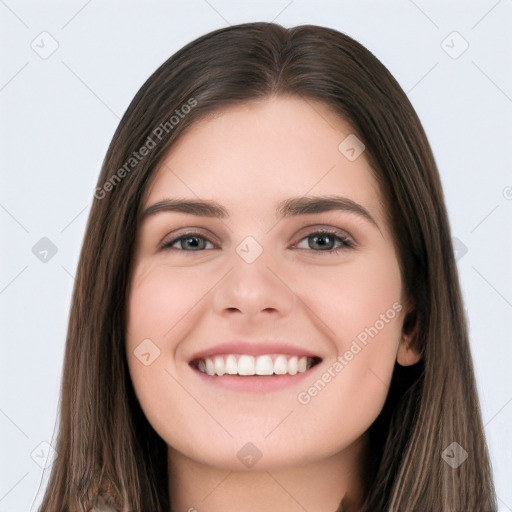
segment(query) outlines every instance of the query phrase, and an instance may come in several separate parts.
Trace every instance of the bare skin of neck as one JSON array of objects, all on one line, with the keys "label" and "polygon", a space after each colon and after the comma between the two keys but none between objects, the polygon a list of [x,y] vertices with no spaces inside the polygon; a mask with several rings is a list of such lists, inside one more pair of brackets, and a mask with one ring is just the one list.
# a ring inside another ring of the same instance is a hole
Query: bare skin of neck
[{"label": "bare skin of neck", "polygon": [[260,512],[264,511],[299,512],[309,511],[322,512],[335,512],[339,510],[346,512],[355,512],[364,499],[364,463],[368,440],[366,433],[346,449],[330,458],[299,466],[269,471],[257,471],[257,463],[254,469],[238,472],[221,469],[199,463],[170,448],[168,452],[169,474],[169,493],[172,512],[224,512],[228,510],[236,510],[240,512]]}]

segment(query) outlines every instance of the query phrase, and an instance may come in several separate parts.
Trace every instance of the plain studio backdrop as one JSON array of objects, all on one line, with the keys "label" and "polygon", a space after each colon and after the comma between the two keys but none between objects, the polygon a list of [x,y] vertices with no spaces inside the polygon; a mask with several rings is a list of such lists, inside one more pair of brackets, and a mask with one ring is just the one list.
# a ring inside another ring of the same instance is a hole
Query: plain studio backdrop
[{"label": "plain studio backdrop", "polygon": [[357,39],[380,59],[403,87],[423,123],[440,171],[456,249],[486,436],[490,451],[500,512],[512,511],[512,368],[512,268],[512,154],[512,0],[451,1],[402,0],[388,1],[328,1],[284,0],[241,2],[221,0],[161,1],[142,2],[85,0],[50,2],[0,0],[1,40],[0,100],[1,152],[0,224],[2,228],[0,290],[1,325],[0,370],[0,512],[35,511],[40,502],[51,459],[69,307],[79,253],[102,160],[120,119],[138,89],[154,70],[178,49],[195,38],[217,28],[252,21],[274,21],[288,27],[303,24],[330,26]]}]

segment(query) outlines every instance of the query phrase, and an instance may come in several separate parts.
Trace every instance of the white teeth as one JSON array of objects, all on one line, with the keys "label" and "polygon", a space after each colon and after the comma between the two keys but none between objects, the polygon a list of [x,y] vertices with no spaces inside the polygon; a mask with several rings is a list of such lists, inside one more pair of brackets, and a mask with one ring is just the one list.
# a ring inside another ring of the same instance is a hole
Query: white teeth
[{"label": "white teeth", "polygon": [[222,356],[216,356],[214,359],[214,369],[216,374],[220,376],[224,374],[225,372],[224,360]]},{"label": "white teeth", "polygon": [[282,374],[286,374],[287,372],[287,360],[285,356],[284,355],[280,355],[278,356],[277,356],[274,362],[274,373],[279,375]]},{"label": "white teeth", "polygon": [[297,356],[293,356],[288,362],[288,373],[292,375],[294,375],[297,373],[298,367],[298,360]]},{"label": "white teeth", "polygon": [[238,366],[238,375],[255,375],[255,361],[254,357],[247,355],[243,355],[239,357]]},{"label": "white teeth", "polygon": [[265,355],[261,355],[256,357],[249,355],[237,355],[232,354],[224,356],[219,355],[212,358],[206,358],[198,362],[198,370],[209,375],[216,375],[221,376],[226,374],[233,375],[282,375],[286,374],[293,375],[304,372],[313,365],[313,359],[305,356]]},{"label": "white teeth", "polygon": [[236,359],[234,355],[230,355],[228,356],[227,356],[225,365],[226,373],[231,374],[229,375],[234,375],[238,373],[238,365]]},{"label": "white teeth", "polygon": [[209,375],[213,375],[215,374],[214,365],[212,360],[208,358],[205,359],[206,369],[206,373]]},{"label": "white teeth", "polygon": [[274,369],[272,359],[269,355],[265,355],[257,358],[256,360],[255,371],[256,375],[272,375]]}]

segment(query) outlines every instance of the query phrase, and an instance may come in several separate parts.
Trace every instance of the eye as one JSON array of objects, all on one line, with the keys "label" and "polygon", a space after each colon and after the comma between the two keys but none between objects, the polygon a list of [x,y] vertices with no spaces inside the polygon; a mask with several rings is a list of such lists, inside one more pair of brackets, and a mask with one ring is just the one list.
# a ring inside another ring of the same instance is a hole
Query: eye
[{"label": "eye", "polygon": [[211,241],[202,235],[198,233],[194,232],[186,233],[186,234],[167,242],[163,242],[160,249],[177,249],[173,246],[180,242],[181,248],[177,250],[183,250],[184,245],[190,244],[192,245],[187,246],[192,248],[191,251],[186,250],[185,252],[189,252],[200,251],[205,248],[203,242],[209,243],[213,245]]},{"label": "eye", "polygon": [[[325,252],[329,254],[337,254],[344,250],[350,249],[355,247],[355,244],[347,237],[336,232],[328,230],[322,230],[320,231],[312,232],[301,240],[313,239],[313,243],[308,243],[309,248],[315,249],[315,252]],[[336,242],[337,241],[341,244],[336,248],[332,247],[332,243]],[[315,245],[321,248],[316,250]]]},{"label": "eye", "polygon": [[[301,239],[299,243],[308,239],[312,239],[313,243],[308,243],[308,248],[312,249],[316,252],[325,252],[329,254],[337,254],[340,252],[354,247],[355,245],[349,238],[336,232],[328,230],[314,231]],[[168,241],[161,244],[161,249],[171,250],[181,250],[187,252],[200,252],[207,248],[206,244],[211,244],[215,249],[215,245],[209,239],[197,232],[190,232]],[[340,243],[337,248],[331,247],[334,242]],[[174,246],[178,243],[180,248]],[[299,247],[301,250],[305,249]]]}]

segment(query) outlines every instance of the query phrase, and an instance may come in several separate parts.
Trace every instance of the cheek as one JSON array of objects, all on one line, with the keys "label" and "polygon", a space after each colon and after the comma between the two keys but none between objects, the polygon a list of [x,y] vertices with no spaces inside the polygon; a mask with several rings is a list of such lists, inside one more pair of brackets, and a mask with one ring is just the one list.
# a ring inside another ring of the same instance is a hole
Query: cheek
[{"label": "cheek", "polygon": [[[150,266],[137,268],[134,273],[133,282],[127,305],[127,332],[126,343],[128,368],[136,396],[146,417],[156,431],[169,442],[176,442],[176,432],[185,431],[190,429],[183,416],[175,413],[187,407],[187,397],[185,393],[180,392],[180,388],[173,376],[177,375],[175,354],[180,341],[193,327],[188,319],[199,299],[207,293],[207,285],[201,290],[201,282],[195,279],[189,269],[178,269],[154,264]],[[169,430],[169,423],[172,419],[173,428]]]},{"label": "cheek", "polygon": [[164,347],[164,342],[167,350],[173,349],[173,330],[182,327],[178,323],[186,317],[200,297],[207,293],[207,285],[203,291],[200,283],[194,277],[193,272],[189,269],[174,269],[163,266],[154,265],[150,268],[142,269],[134,274],[133,285],[128,301],[128,313],[127,318],[128,334],[128,345],[133,348],[145,338],[151,338],[157,345]]},{"label": "cheek", "polygon": [[[398,262],[392,250],[387,248],[359,255],[345,265],[324,267],[320,267],[313,272],[308,270],[308,277],[302,277],[297,288],[323,324],[326,337],[334,339],[339,352],[343,352],[354,338],[376,323],[379,331],[383,331],[384,337],[388,338],[400,331],[400,311],[403,307],[400,302],[402,295],[402,282]],[[380,315],[385,315],[384,325]]]},{"label": "cheek", "polygon": [[200,296],[196,285],[190,286],[191,276],[183,269],[172,269],[159,265],[137,268],[133,277],[133,284],[128,299],[126,344],[128,364],[134,387],[143,405],[148,399],[142,399],[142,395],[148,395],[149,401],[154,400],[153,392],[167,385],[170,378],[165,369],[173,373],[175,368],[175,352],[184,328],[187,328],[187,316]]},{"label": "cheek", "polygon": [[374,339],[379,341],[371,346],[374,361],[394,358],[397,349],[400,334],[403,305],[401,304],[402,296],[402,285],[399,267],[393,253],[383,253],[377,254],[371,254],[366,260],[361,260],[346,280],[346,289],[340,304],[340,318],[347,328],[340,327],[343,333],[343,342],[347,343],[347,336],[350,340],[357,339],[364,344],[365,340]]},{"label": "cheek", "polygon": [[[370,426],[381,410],[387,396],[399,344],[405,307],[401,303],[401,277],[398,263],[392,251],[381,251],[354,259],[351,264],[331,272],[329,281],[316,275],[315,282],[325,283],[322,293],[308,293],[308,304],[312,310],[320,312],[324,332],[333,342],[336,354],[324,367],[322,372],[317,373],[303,389],[303,393],[298,399],[313,417],[324,417],[329,414],[332,420],[331,426],[342,424],[350,431],[355,433]],[[330,433],[324,432],[328,443],[333,442],[337,435],[334,429]]]}]

